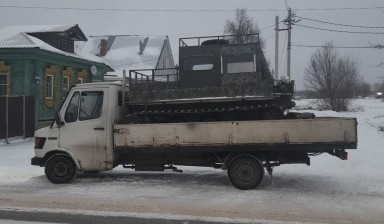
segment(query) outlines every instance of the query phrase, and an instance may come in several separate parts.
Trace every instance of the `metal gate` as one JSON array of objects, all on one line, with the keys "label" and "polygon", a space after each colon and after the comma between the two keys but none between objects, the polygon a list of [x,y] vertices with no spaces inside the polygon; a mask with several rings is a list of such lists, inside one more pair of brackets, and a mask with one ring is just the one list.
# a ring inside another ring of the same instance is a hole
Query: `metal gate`
[{"label": "metal gate", "polygon": [[29,137],[33,137],[35,128],[35,115],[34,96],[0,96],[0,139],[5,139],[5,142],[8,143],[8,138],[11,137],[21,136],[25,138]]}]

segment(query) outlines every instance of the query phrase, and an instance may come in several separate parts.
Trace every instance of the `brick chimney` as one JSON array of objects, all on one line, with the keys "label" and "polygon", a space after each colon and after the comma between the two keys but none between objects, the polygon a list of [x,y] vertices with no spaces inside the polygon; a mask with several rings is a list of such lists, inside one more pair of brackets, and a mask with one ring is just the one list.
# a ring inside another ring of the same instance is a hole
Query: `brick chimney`
[{"label": "brick chimney", "polygon": [[105,39],[101,39],[100,44],[99,46],[100,50],[99,56],[102,57],[104,57],[107,53],[107,40]]}]

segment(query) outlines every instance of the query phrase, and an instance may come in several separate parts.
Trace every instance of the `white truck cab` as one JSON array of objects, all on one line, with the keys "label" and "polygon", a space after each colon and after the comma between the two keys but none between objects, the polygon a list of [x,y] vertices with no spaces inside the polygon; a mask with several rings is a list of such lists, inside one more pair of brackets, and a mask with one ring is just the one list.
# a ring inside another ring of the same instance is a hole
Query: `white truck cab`
[{"label": "white truck cab", "polygon": [[57,182],[67,182],[68,179],[62,177],[74,178],[77,171],[89,171],[108,170],[113,169],[114,162],[113,145],[113,125],[115,121],[121,119],[122,103],[120,99],[122,84],[118,82],[114,83],[106,83],[96,83],[80,84],[73,87],[62,104],[61,108],[57,112],[55,120],[51,126],[36,130],[35,135],[35,156],[32,160],[32,165],[46,166],[46,173],[49,179]]}]

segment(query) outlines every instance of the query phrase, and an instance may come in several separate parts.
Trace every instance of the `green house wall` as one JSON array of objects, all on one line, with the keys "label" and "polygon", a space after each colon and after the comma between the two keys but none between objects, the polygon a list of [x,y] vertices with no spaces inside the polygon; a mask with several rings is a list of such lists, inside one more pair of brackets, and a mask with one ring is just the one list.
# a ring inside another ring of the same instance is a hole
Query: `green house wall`
[{"label": "green house wall", "polygon": [[[63,76],[62,78],[63,69],[72,68],[73,74],[70,85],[70,86],[77,83],[77,73],[84,71],[87,75],[84,82],[91,82],[104,81],[104,74],[109,71],[113,71],[110,67],[104,64],[86,60],[72,56],[68,56],[48,51],[42,50],[38,48],[21,48],[19,49],[0,49],[0,61],[4,61],[5,66],[11,66],[10,83],[10,95],[17,96],[25,95],[26,96],[34,96],[35,100],[35,118],[36,122],[35,126],[38,127],[36,123],[53,119],[55,110],[58,110],[64,97],[63,95],[62,84]],[[56,72],[54,75],[54,97],[48,107],[44,94],[44,82],[46,69],[50,68],[52,66],[56,66]],[[96,66],[97,70],[97,75],[91,75],[91,66]]]}]

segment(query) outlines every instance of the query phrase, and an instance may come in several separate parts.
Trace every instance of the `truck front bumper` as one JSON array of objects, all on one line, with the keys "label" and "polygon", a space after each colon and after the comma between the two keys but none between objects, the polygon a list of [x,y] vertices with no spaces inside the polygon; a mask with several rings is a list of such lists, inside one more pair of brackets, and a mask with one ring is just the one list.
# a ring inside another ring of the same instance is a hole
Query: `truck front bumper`
[{"label": "truck front bumper", "polygon": [[41,166],[39,167],[41,167],[45,165],[45,162],[43,158],[37,157],[33,157],[31,160],[31,165]]}]

